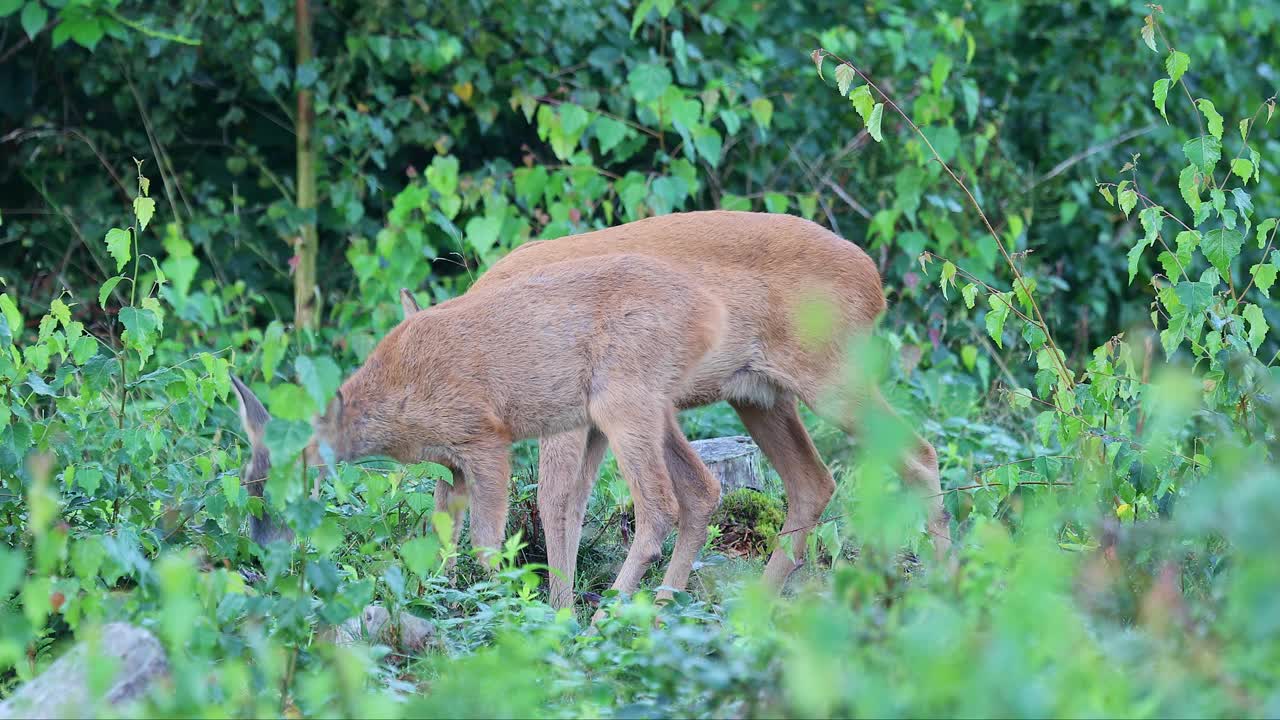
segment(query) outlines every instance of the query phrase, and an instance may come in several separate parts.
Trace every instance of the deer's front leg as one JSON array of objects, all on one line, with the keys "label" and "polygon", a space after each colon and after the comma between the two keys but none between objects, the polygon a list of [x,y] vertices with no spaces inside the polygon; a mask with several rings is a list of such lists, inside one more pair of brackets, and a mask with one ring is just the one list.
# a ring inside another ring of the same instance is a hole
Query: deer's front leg
[{"label": "deer's front leg", "polygon": [[510,480],[509,461],[509,447],[504,444],[483,448],[474,448],[464,463],[462,469],[470,499],[472,544],[483,566],[489,567],[492,560],[503,547],[509,500],[508,485]]},{"label": "deer's front leg", "polygon": [[[466,477],[458,466],[446,465],[452,474],[452,483],[442,479],[438,481],[435,490],[435,511],[449,514],[452,519],[452,536],[450,540],[455,547],[458,545],[468,504],[468,495]],[[456,557],[450,557],[445,566],[446,575],[453,581]],[[427,523],[428,529],[431,523]]]}]

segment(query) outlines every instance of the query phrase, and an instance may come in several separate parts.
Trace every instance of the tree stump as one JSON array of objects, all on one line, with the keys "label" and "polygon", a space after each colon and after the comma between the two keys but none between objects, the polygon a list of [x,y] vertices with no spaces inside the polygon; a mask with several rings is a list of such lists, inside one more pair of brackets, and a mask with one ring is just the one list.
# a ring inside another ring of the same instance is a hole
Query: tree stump
[{"label": "tree stump", "polygon": [[748,436],[732,436],[694,441],[690,444],[714,476],[720,481],[722,497],[738,489],[747,488],[763,491],[763,483],[758,468],[759,449]]},{"label": "tree stump", "polygon": [[[167,675],[168,663],[162,644],[148,631],[123,623],[113,623],[102,626],[99,641],[93,644],[82,640],[56,661],[44,672],[19,688],[8,700],[0,704],[0,719],[17,718],[70,718],[101,714],[99,705],[120,706],[141,697],[154,681]],[[90,698],[90,667],[103,661],[112,662],[117,672],[100,699]]]}]

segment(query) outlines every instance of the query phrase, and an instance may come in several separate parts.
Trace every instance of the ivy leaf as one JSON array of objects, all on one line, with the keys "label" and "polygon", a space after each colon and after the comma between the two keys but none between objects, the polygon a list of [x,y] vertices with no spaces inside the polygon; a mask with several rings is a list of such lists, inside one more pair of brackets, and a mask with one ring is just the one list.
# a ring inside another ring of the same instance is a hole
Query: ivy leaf
[{"label": "ivy leaf", "polygon": [[1202,240],[1202,250],[1206,257],[1210,261],[1223,277],[1228,277],[1231,260],[1240,254],[1243,244],[1243,236],[1237,231],[1224,228],[1217,228],[1206,233]]},{"label": "ivy leaf", "polygon": [[23,9],[20,18],[20,23],[24,31],[30,39],[34,40],[36,36],[43,28],[48,18],[48,13],[45,7],[39,2],[35,0],[29,0]]},{"label": "ivy leaf", "polygon": [[1201,98],[1196,101],[1196,105],[1205,116],[1210,134],[1214,136],[1217,140],[1221,141],[1223,134],[1223,118],[1217,111],[1212,101],[1205,98]]},{"label": "ivy leaf", "polygon": [[1011,309],[1010,299],[1011,293],[992,293],[988,299],[990,309],[985,318],[985,324],[991,338],[996,342],[997,346],[1003,348],[1002,337],[1003,329]]},{"label": "ivy leaf", "polygon": [[856,77],[856,73],[852,67],[846,64],[842,63],[837,66],[835,75],[838,88],[842,96],[847,96],[853,82]]},{"label": "ivy leaf", "polygon": [[1171,81],[1165,77],[1156,81],[1153,86],[1153,100],[1154,104],[1164,119],[1168,122],[1165,106],[1168,93],[1171,85]]},{"label": "ivy leaf", "polygon": [[867,129],[872,138],[877,142],[882,142],[882,133],[881,126],[884,106],[883,103],[876,103],[872,109],[867,124]]},{"label": "ivy leaf", "polygon": [[1189,66],[1189,56],[1179,51],[1172,51],[1166,61],[1166,68],[1172,82],[1178,82],[1187,70]]},{"label": "ivy leaf", "polygon": [[[1184,154],[1190,163],[1200,168],[1207,173],[1211,171],[1213,167],[1221,158],[1221,142],[1213,136],[1201,136],[1185,143],[1183,147]],[[1218,127],[1219,135],[1222,127]]]},{"label": "ivy leaf", "polygon": [[107,232],[105,240],[109,254],[117,261],[117,272],[122,271],[131,258],[131,236],[128,229],[112,228]]},{"label": "ivy leaf", "polygon": [[1255,304],[1249,303],[1243,308],[1242,317],[1249,323],[1248,341],[1251,350],[1255,354],[1269,332],[1269,326],[1261,309]]}]

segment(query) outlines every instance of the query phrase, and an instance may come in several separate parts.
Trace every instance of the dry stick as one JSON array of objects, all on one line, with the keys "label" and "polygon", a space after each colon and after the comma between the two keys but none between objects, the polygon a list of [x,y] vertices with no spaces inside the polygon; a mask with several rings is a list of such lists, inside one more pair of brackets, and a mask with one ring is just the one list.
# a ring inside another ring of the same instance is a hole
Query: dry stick
[{"label": "dry stick", "polygon": [[1157,128],[1158,124],[1152,124],[1143,128],[1133,129],[1101,143],[1092,146],[1064,160],[1056,165],[1049,171],[1035,180],[1032,184],[1033,188],[1055,177],[1076,164],[1096,154],[1107,150],[1121,143],[1152,131]]},{"label": "dry stick", "polygon": [[[980,205],[967,186],[941,157],[928,138],[907,114],[863,72],[851,63],[820,47],[815,53],[819,62],[825,56],[829,56],[838,62],[849,67],[883,98],[886,103],[907,122],[910,127],[923,141],[934,158],[955,183],[962,189],[996,243],[998,248],[1015,277],[1015,287],[1022,287],[1041,328],[1045,335],[1047,343],[1069,389],[1075,387],[1074,376],[1065,365],[1064,355],[1058,347],[1038,305],[1019,269]],[[1001,295],[1000,299],[1013,309],[1012,303]]]}]

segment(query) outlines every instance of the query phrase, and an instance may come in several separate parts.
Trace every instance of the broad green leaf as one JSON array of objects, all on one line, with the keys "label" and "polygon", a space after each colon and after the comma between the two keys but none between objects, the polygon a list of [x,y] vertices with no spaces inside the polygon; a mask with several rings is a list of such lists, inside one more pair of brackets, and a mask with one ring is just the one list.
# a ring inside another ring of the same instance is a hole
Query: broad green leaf
[{"label": "broad green leaf", "polygon": [[417,576],[424,579],[430,578],[439,566],[439,552],[441,548],[441,543],[437,535],[428,535],[415,538],[402,544],[398,551],[406,567]]},{"label": "broad green leaf", "polygon": [[962,289],[962,296],[967,308],[971,309],[974,307],[977,294],[979,290],[979,286],[975,283],[967,283]]},{"label": "broad green leaf", "polygon": [[853,68],[842,62],[836,69],[835,75],[839,91],[842,96],[848,96],[851,85],[856,78],[856,73]]},{"label": "broad green leaf", "polygon": [[1198,213],[1202,205],[1199,180],[1201,173],[1195,164],[1184,167],[1179,176],[1179,189],[1181,195],[1193,213]]},{"label": "broad green leaf", "polygon": [[760,128],[766,130],[770,128],[773,111],[773,104],[768,98],[758,97],[751,102],[750,106],[752,117]]},{"label": "broad green leaf", "polygon": [[13,298],[6,292],[0,294],[0,312],[6,321],[10,333],[16,338],[20,335],[24,327],[24,319]]},{"label": "broad green leaf", "polygon": [[722,149],[722,139],[718,131],[709,126],[701,125],[693,129],[693,140],[698,153],[711,167],[717,167],[719,163]]},{"label": "broad green leaf", "polygon": [[1179,51],[1171,52],[1166,61],[1166,68],[1172,82],[1178,82],[1188,69],[1189,65],[1189,56]]},{"label": "broad green leaf", "polygon": [[131,250],[131,233],[128,229],[112,228],[107,232],[105,240],[109,254],[116,260],[117,272],[122,271],[132,257]]},{"label": "broad green leaf", "polygon": [[1259,223],[1256,229],[1256,237],[1258,249],[1264,248],[1272,232],[1277,226],[1278,218],[1269,218]]},{"label": "broad green leaf", "polygon": [[1235,175],[1239,177],[1247,184],[1252,176],[1254,168],[1250,160],[1242,158],[1237,158],[1232,160],[1231,165],[1231,172]]},{"label": "broad green leaf", "polygon": [[1109,205],[1114,206],[1115,204],[1115,199],[1109,187],[1104,185],[1098,185],[1098,189]]},{"label": "broad green leaf", "polygon": [[1239,232],[1225,228],[1217,228],[1204,234],[1201,244],[1201,248],[1206,257],[1210,261],[1223,277],[1228,277],[1232,259],[1239,255],[1243,245],[1244,238]]},{"label": "broad green leaf", "polygon": [[1196,101],[1196,105],[1205,117],[1207,122],[1207,126],[1210,133],[1217,141],[1222,141],[1223,131],[1223,118],[1217,111],[1212,101],[1205,98],[1201,98]]},{"label": "broad green leaf", "polygon": [[43,29],[48,19],[48,12],[40,0],[28,0],[20,16],[20,24],[24,31],[31,40]]},{"label": "broad green leaf", "polygon": [[1165,77],[1156,81],[1153,86],[1153,103],[1167,123],[1168,121],[1165,106],[1168,93],[1171,85],[1171,81]]},{"label": "broad green leaf", "polygon": [[[610,117],[599,116],[593,123],[594,133],[599,145],[600,154],[606,154],[623,140],[628,130],[627,125]],[[545,169],[538,165],[538,169],[543,169],[545,174]]]},{"label": "broad green leaf", "polygon": [[665,66],[655,63],[645,63],[635,67],[628,75],[628,86],[635,101],[642,104],[655,101],[661,97],[673,80],[671,73]]},{"label": "broad green leaf", "polygon": [[1207,173],[1211,172],[1213,167],[1221,158],[1221,142],[1213,136],[1201,136],[1185,143],[1183,147],[1184,154],[1191,163]]},{"label": "broad green leaf", "polygon": [[1256,304],[1246,303],[1242,312],[1242,317],[1249,323],[1248,336],[1248,342],[1251,350],[1256,353],[1269,332],[1269,326],[1261,309]]},{"label": "broad green leaf", "polygon": [[303,421],[310,420],[317,412],[320,406],[314,402],[308,392],[301,387],[291,383],[278,383],[271,388],[266,403],[271,416],[282,420]]},{"label": "broad green leaf", "polygon": [[[313,434],[312,427],[309,422],[272,417],[267,423],[264,433],[264,442],[274,463],[282,464],[302,451],[310,441]],[[308,396],[298,388],[300,401],[309,402]]]},{"label": "broad green leaf", "polygon": [[655,0],[643,0],[637,6],[633,13],[630,30],[630,37],[634,38],[638,29],[643,23],[650,11],[654,8]]},{"label": "broad green leaf", "polygon": [[123,275],[119,275],[111,278],[104,282],[100,288],[98,296],[100,307],[105,308],[105,304],[108,297],[118,284],[120,282],[125,279]]},{"label": "broad green leaf", "polygon": [[1153,245],[1162,229],[1164,218],[1164,207],[1157,205],[1143,209],[1139,214],[1139,221],[1145,232],[1144,239],[1148,247]]},{"label": "broad green leaf", "polygon": [[867,85],[860,85],[849,96],[852,105],[864,123],[868,121],[875,103]]},{"label": "broad green leaf", "polygon": [[496,244],[500,234],[503,222],[501,218],[492,216],[477,216],[470,219],[466,224],[465,231],[468,245],[481,257],[485,257]]},{"label": "broad green leaf", "polygon": [[288,336],[284,332],[283,325],[276,319],[270,323],[267,328],[260,346],[262,354],[262,366],[264,377],[268,382],[273,379],[276,367],[287,349],[289,342]]},{"label": "broad green leaf", "polygon": [[1130,215],[1131,211],[1136,207],[1138,200],[1138,196],[1136,191],[1129,187],[1125,187],[1126,182],[1121,184],[1121,189],[1118,190],[1118,200],[1119,206],[1126,216]]},{"label": "broad green leaf", "polygon": [[1253,277],[1254,284],[1264,297],[1270,298],[1270,289],[1274,284],[1277,277],[1278,268],[1275,264],[1268,262],[1262,262],[1255,265],[1250,269],[1250,273]]},{"label": "broad green leaf", "polygon": [[1011,309],[1011,299],[1012,293],[993,293],[988,297],[989,310],[986,315],[985,320],[986,330],[999,347],[1003,348],[1003,329]]},{"label": "broad green leaf", "polygon": [[790,200],[786,194],[775,192],[767,192],[764,197],[764,202],[767,212],[772,213],[786,213],[789,208]]},{"label": "broad green leaf", "polygon": [[953,67],[953,61],[949,55],[939,54],[935,56],[931,68],[930,77],[934,91],[938,93],[942,92],[947,79]]},{"label": "broad green leaf", "polygon": [[1232,189],[1232,198],[1233,204],[1242,217],[1247,218],[1251,218],[1254,210],[1251,197],[1246,190],[1238,187]]},{"label": "broad green leaf", "polygon": [[1198,316],[1206,310],[1212,302],[1216,284],[1201,280],[1202,281],[1180,281],[1174,287],[1175,294],[1182,306],[1193,317]]},{"label": "broad green leaf", "polygon": [[873,108],[867,121],[867,129],[871,137],[877,142],[882,142],[881,126],[884,104],[882,103],[876,103]]},{"label": "broad green leaf", "polygon": [[1127,254],[1129,277],[1129,283],[1131,284],[1135,278],[1140,260],[1143,253],[1147,246],[1145,241],[1140,240],[1134,245],[1130,249]]},{"label": "broad green leaf", "polygon": [[302,355],[295,360],[295,370],[300,383],[314,401],[317,408],[324,408],[335,394],[341,384],[341,370],[335,362],[327,356],[319,356],[315,357]]},{"label": "broad green leaf", "polygon": [[154,215],[155,211],[155,202],[152,198],[146,197],[135,197],[133,204],[135,216],[139,224],[139,231],[144,230]]},{"label": "broad green leaf", "polygon": [[0,18],[5,18],[15,13],[24,6],[24,0],[0,0]]}]

